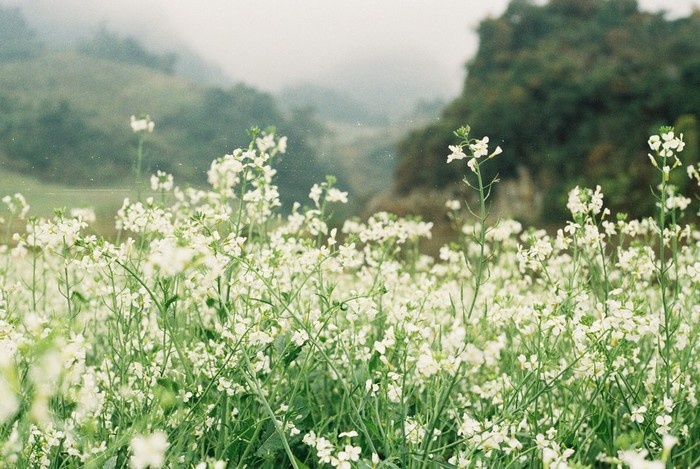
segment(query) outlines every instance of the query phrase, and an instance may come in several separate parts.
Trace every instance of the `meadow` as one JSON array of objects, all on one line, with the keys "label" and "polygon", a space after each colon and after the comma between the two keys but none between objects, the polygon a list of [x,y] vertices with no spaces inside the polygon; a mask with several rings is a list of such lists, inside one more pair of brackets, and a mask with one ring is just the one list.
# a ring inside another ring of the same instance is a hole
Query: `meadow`
[{"label": "meadow", "polygon": [[[150,190],[127,198],[116,212],[113,239],[95,234],[91,210],[63,208],[50,217],[32,217],[31,201],[18,193],[4,196],[3,241],[0,254],[0,467],[94,468],[225,467],[363,468],[606,467],[696,467],[700,465],[700,346],[700,231],[682,220],[698,207],[669,184],[671,172],[684,172],[700,184],[697,168],[682,164],[683,139],[668,127],[649,138],[650,163],[658,170],[657,216],[638,220],[607,211],[602,188],[572,187],[567,204],[571,219],[554,232],[525,227],[519,221],[491,218],[488,201],[497,181],[483,181],[481,169],[501,152],[488,146],[488,137],[473,138],[466,127],[455,131],[455,144],[445,149],[446,164],[466,160],[464,181],[478,194],[477,204],[446,200],[459,240],[443,246],[435,259],[420,252],[421,240],[431,237],[431,223],[379,212],[366,220],[350,219],[336,227],[328,223],[334,206],[348,202],[332,176],[310,188],[309,199],[294,205],[291,215],[281,217],[273,162],[285,149],[287,140],[253,129],[250,145],[213,161],[208,172],[209,189],[179,188],[171,176],[160,172],[150,178]],[[144,139],[149,127],[136,125],[133,130]]]}]

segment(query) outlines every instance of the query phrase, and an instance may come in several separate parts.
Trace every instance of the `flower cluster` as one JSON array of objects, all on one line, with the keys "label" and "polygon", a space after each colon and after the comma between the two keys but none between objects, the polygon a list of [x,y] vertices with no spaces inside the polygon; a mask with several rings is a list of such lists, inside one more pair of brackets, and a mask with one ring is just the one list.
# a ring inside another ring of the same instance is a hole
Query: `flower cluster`
[{"label": "flower cluster", "polygon": [[130,120],[130,124],[131,128],[134,133],[152,133],[156,124],[152,121],[149,115],[145,114],[138,117],[132,115]]},{"label": "flower cluster", "polygon": [[[671,169],[683,165],[678,157],[678,153],[682,152],[685,146],[682,133],[677,137],[672,128],[661,128],[661,135],[652,135],[648,140],[648,145],[656,154],[648,154],[650,160],[654,166],[663,172],[665,180],[668,180]],[[671,159],[673,166],[670,166]]]},{"label": "flower cluster", "polygon": [[489,140],[488,136],[478,139],[469,139],[469,127],[463,127],[454,133],[463,140],[461,144],[449,146],[451,153],[447,158],[447,163],[457,160],[461,160],[467,158],[467,154],[464,153],[464,147],[468,148],[471,154],[467,164],[472,171],[476,173],[480,158],[485,157],[488,159],[492,158],[502,153],[501,147],[497,146],[495,150],[489,154],[488,146]]}]

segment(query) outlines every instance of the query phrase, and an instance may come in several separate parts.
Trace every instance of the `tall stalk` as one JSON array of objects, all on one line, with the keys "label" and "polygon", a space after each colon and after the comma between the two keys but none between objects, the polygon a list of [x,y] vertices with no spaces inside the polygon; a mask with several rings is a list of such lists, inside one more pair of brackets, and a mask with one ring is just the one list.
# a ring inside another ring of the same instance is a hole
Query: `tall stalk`
[{"label": "tall stalk", "polygon": [[659,259],[657,270],[657,275],[661,296],[664,333],[664,341],[663,348],[659,343],[659,350],[664,366],[665,390],[665,396],[669,396],[671,389],[671,369],[670,365],[672,332],[671,327],[673,308],[677,295],[670,291],[668,272],[671,267],[676,264],[675,259],[677,252],[672,251],[673,258],[670,262],[667,258],[666,245],[666,229],[672,227],[674,223],[667,224],[667,218],[672,211],[667,205],[670,187],[669,182],[671,170],[681,165],[677,154],[681,152],[685,145],[682,139],[683,134],[676,138],[673,127],[661,127],[659,133],[661,135],[652,135],[647,142],[656,155],[649,154],[650,161],[660,171],[661,181],[659,188],[660,192],[658,197]]},{"label": "tall stalk", "polygon": [[145,114],[140,116],[138,119],[132,115],[131,118],[131,126],[132,130],[137,136],[137,143],[136,160],[134,166],[135,184],[137,192],[137,200],[141,201],[141,188],[142,182],[143,162],[144,156],[143,147],[146,133],[152,133],[154,128],[154,122],[151,120],[149,115]]}]

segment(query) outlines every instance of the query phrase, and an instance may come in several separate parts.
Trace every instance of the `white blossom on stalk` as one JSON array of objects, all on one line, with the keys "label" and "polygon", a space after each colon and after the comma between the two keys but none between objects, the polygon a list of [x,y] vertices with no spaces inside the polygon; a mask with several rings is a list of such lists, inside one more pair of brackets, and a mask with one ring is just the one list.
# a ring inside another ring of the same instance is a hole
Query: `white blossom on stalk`
[{"label": "white blossom on stalk", "polygon": [[21,220],[25,219],[30,207],[25,198],[21,193],[16,193],[12,196],[4,196],[1,201],[6,204],[11,214],[17,216]]},{"label": "white blossom on stalk", "polygon": [[453,161],[454,160],[460,160],[466,158],[467,155],[463,152],[462,147],[458,145],[449,145],[449,149],[453,152],[447,157],[447,163],[449,163]]},{"label": "white blossom on stalk", "polygon": [[132,453],[130,460],[130,464],[133,469],[144,469],[148,467],[155,468],[161,468],[165,463],[165,452],[169,446],[167,439],[167,435],[161,431],[156,431],[149,435],[139,435],[134,437],[131,442],[130,446]]},{"label": "white blossom on stalk", "polygon": [[166,192],[173,189],[174,181],[172,175],[159,170],[158,169],[157,174],[151,176],[150,183],[152,191],[162,191]]},{"label": "white blossom on stalk", "polygon": [[154,129],[154,121],[151,120],[149,115],[143,115],[138,118],[132,114],[130,123],[132,130],[135,133],[145,132],[152,133]]},{"label": "white blossom on stalk", "polygon": [[327,202],[339,202],[344,204],[348,202],[348,193],[340,190],[336,188],[329,188],[327,192],[326,199]]},{"label": "white blossom on stalk", "polygon": [[313,200],[316,206],[319,206],[320,199],[322,192],[322,188],[318,184],[314,184],[310,191],[309,196],[310,199]]}]

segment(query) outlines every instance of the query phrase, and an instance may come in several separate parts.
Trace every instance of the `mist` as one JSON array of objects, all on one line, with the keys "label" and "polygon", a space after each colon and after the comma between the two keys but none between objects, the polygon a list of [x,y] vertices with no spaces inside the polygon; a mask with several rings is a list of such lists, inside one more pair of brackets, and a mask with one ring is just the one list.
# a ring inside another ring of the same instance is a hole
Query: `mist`
[{"label": "mist", "polygon": [[[133,36],[155,51],[175,52],[194,68],[203,66],[201,62],[193,61],[193,56],[200,56],[212,69],[212,81],[243,82],[263,91],[276,92],[303,83],[332,84],[351,93],[359,93],[366,100],[387,100],[387,105],[398,102],[390,94],[398,92],[416,99],[455,96],[459,91],[465,76],[465,64],[478,47],[475,29],[482,19],[501,15],[509,0],[479,1],[447,0],[432,2],[416,0],[356,0],[352,2],[334,2],[322,0],[246,2],[221,0],[183,1],[92,0],[88,9],[83,0],[0,0],[1,5],[19,7],[41,39],[56,45],[69,45],[90,36],[102,27],[126,36]],[[642,8],[652,11],[663,9],[673,16],[682,16],[690,13],[696,0],[645,0],[638,2]]]}]

